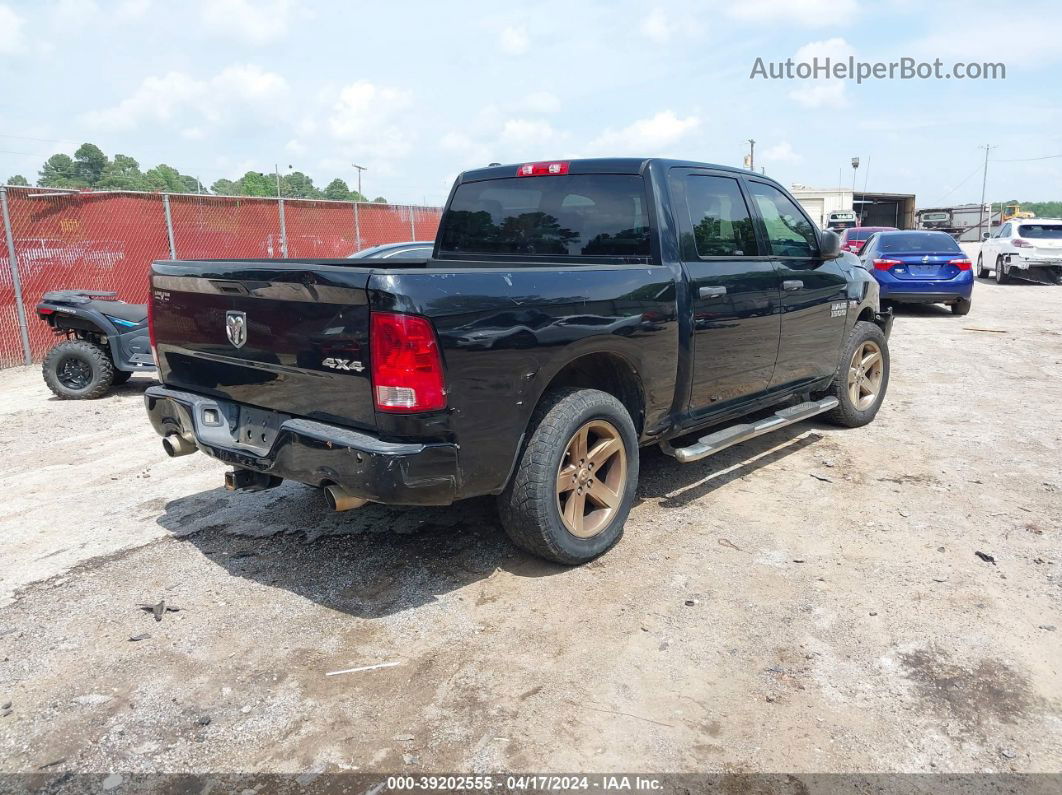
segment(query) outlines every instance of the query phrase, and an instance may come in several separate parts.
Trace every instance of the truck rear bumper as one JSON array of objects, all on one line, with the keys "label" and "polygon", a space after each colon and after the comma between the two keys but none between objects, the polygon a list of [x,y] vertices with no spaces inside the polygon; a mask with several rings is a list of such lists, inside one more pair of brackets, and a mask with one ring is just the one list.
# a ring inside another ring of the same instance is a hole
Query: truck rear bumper
[{"label": "truck rear bumper", "polygon": [[458,445],[443,443],[397,443],[384,441],[362,432],[321,422],[271,413],[262,427],[266,441],[256,434],[256,444],[239,442],[234,436],[241,405],[163,386],[151,386],[145,392],[145,405],[154,429],[163,437],[175,434],[196,445],[199,450],[227,464],[319,487],[335,483],[367,501],[389,504],[448,505],[458,498]]}]

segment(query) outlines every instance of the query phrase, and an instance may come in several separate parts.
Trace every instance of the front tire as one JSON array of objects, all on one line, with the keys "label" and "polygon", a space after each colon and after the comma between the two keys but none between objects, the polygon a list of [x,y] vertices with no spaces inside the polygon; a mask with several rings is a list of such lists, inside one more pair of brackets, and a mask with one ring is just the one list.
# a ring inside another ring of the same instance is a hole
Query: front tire
[{"label": "front tire", "polygon": [[968,315],[972,307],[972,301],[969,299],[960,299],[951,305],[951,310],[954,315],[961,316]]},{"label": "front tire", "polygon": [[51,391],[60,399],[95,399],[103,396],[113,383],[115,370],[107,351],[100,346],[83,340],[68,340],[53,347],[44,359],[42,370],[45,382]]},{"label": "front tire", "polygon": [[876,416],[887,390],[890,370],[890,357],[886,337],[878,326],[870,322],[860,321],[855,324],[845,345],[839,365],[828,393],[838,398],[839,405],[824,415],[826,419],[846,427],[859,427],[870,423]]},{"label": "front tire", "polygon": [[514,476],[498,500],[501,523],[514,544],[538,556],[565,565],[583,564],[601,555],[619,541],[636,493],[639,465],[637,434],[628,410],[613,396],[598,390],[569,388],[547,394],[531,419],[531,433]]}]

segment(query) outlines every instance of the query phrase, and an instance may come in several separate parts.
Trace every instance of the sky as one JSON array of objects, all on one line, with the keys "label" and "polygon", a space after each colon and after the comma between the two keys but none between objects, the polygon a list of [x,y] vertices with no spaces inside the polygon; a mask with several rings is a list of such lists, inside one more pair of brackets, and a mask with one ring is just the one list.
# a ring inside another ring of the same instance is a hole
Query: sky
[{"label": "sky", "polygon": [[[415,2],[302,2],[295,0],[0,0],[0,181],[18,172],[33,181],[45,157],[59,151],[70,154],[84,141],[137,158],[144,170],[163,161],[208,184],[250,171],[303,170],[321,187],[337,175],[356,186],[355,162],[365,167],[362,192],[398,203],[443,203],[456,173],[488,164],[599,156],[665,156],[741,166],[750,138],[756,141],[756,167],[783,183],[827,187],[852,184],[851,157],[861,158],[855,184],[873,191],[915,193],[920,207],[980,200],[983,145],[992,144],[987,200],[1062,200],[1062,116],[1062,7],[1056,2],[1026,2],[1008,15],[997,3],[897,0],[677,0],[673,2]],[[815,56],[878,61],[900,59],[1004,62],[1006,80],[883,80],[864,82],[751,79],[754,64]]]}]

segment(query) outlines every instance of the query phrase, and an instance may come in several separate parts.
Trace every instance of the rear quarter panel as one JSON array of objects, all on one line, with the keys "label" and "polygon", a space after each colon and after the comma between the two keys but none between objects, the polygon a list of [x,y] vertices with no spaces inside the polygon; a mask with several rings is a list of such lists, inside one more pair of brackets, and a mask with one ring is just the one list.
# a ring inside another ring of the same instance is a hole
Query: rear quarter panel
[{"label": "rear quarter panel", "polygon": [[[645,428],[666,419],[674,397],[679,348],[674,276],[668,268],[650,265],[626,265],[521,267],[510,270],[460,267],[447,261],[445,271],[399,269],[373,275],[368,288],[372,309],[421,314],[432,319],[443,351],[448,392],[448,429],[461,448],[462,494],[467,496],[498,491],[504,486],[537,403],[555,377],[567,365],[588,354],[611,353],[625,360],[641,381],[645,406]],[[379,431],[399,437],[417,433],[423,427],[415,418],[378,414]]]}]

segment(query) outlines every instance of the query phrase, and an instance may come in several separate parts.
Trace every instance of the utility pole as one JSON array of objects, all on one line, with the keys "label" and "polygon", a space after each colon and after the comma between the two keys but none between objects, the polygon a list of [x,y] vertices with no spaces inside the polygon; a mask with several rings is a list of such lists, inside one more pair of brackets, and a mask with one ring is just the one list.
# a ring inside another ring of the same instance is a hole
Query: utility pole
[{"label": "utility pole", "polygon": [[362,192],[362,183],[361,179],[363,170],[364,172],[368,168],[352,163],[352,165],[357,171],[357,191],[360,195],[365,196]]},{"label": "utility pole", "polygon": [[[983,171],[982,190],[979,211],[978,236],[979,240],[983,237],[984,209],[986,191],[987,177],[987,168],[990,150],[996,146],[991,145],[986,145],[979,147],[985,149],[985,157]],[[989,215],[989,225],[991,225],[991,218]]]},{"label": "utility pole", "polygon": [[755,171],[754,151],[755,143],[756,143],[754,139],[747,139],[750,146],[749,157],[749,170]]},{"label": "utility pole", "polygon": [[281,186],[280,179],[278,163],[277,165],[275,162],[276,191],[277,197],[279,200],[281,197]]}]

